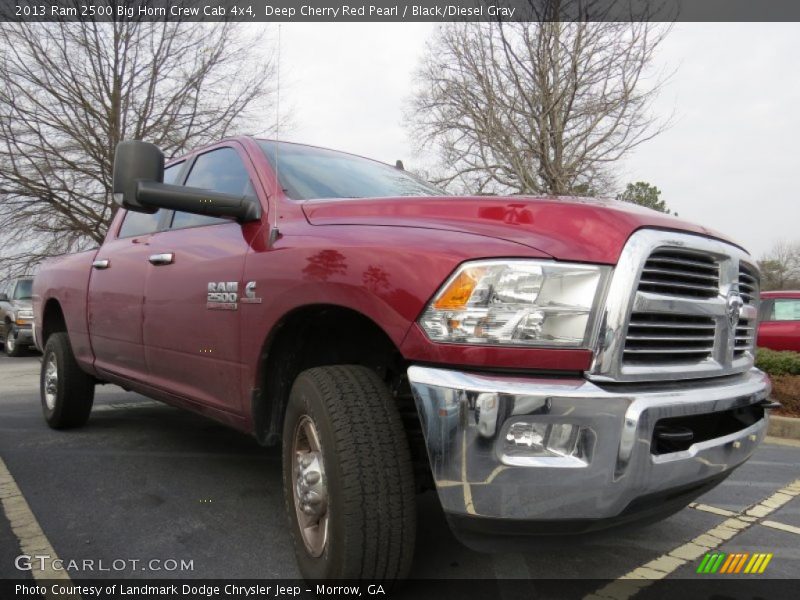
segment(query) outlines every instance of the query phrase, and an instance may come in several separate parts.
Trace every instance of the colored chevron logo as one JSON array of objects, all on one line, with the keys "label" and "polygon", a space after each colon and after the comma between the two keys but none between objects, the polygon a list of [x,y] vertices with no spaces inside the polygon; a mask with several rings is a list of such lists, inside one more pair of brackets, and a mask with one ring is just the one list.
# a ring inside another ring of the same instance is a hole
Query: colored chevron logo
[{"label": "colored chevron logo", "polygon": [[701,574],[762,574],[773,557],[773,553],[729,553],[715,552],[713,553],[706,553],[697,569],[696,573]]}]

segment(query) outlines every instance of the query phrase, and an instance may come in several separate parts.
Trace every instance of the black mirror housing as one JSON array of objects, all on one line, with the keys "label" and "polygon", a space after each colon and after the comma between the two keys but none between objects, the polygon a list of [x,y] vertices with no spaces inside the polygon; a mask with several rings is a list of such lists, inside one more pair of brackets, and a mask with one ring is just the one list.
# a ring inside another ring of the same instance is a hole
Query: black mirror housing
[{"label": "black mirror housing", "polygon": [[140,141],[123,141],[117,145],[114,162],[113,183],[114,201],[127,210],[152,214],[161,208],[212,216],[233,218],[241,222],[257,220],[261,217],[261,207],[258,199],[247,196],[239,196],[183,186],[163,184],[165,156],[156,145]]},{"label": "black mirror housing", "polygon": [[6,293],[4,292],[0,292],[0,302],[8,302],[8,297]]},{"label": "black mirror housing", "polygon": [[138,186],[140,182],[157,183],[162,183],[164,174],[164,156],[162,152],[156,145],[141,141],[128,140],[118,143],[115,152],[112,189],[115,202],[122,207],[128,210],[153,214],[159,207],[143,204],[138,199]]}]

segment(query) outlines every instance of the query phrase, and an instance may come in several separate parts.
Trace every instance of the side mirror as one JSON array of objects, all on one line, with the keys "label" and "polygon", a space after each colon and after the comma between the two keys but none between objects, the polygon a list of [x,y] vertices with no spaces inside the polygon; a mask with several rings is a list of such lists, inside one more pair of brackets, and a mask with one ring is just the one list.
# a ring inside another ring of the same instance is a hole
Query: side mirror
[{"label": "side mirror", "polygon": [[157,211],[159,207],[143,205],[138,199],[138,183],[143,182],[162,183],[164,172],[164,155],[156,145],[146,142],[130,140],[118,143],[115,154],[113,172],[113,196],[117,204],[128,210],[153,214]]},{"label": "side mirror", "polygon": [[6,293],[4,292],[0,292],[0,302],[8,302],[8,297]]},{"label": "side mirror", "polygon": [[164,155],[158,147],[149,143],[138,141],[123,141],[117,145],[114,163],[113,184],[114,199],[119,205],[128,210],[153,214],[160,208],[211,216],[234,218],[242,222],[257,220],[261,215],[261,206],[258,200],[249,196],[227,194],[196,188],[163,183],[164,165]]}]

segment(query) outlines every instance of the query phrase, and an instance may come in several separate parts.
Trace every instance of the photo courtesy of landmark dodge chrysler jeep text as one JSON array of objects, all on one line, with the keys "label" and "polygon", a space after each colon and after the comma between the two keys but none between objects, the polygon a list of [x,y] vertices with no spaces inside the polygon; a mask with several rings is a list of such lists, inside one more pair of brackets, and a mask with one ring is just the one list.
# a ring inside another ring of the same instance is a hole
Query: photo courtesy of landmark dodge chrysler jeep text
[{"label": "photo courtesy of landmark dodge chrysler jeep text", "polygon": [[81,426],[89,419],[96,383],[109,382],[165,402],[189,408],[255,436],[264,445],[282,445],[284,495],[303,577],[389,579],[407,575],[415,544],[415,492],[434,485],[450,525],[459,538],[474,547],[525,534],[584,532],[626,522],[666,517],[721,481],[752,455],[766,432],[769,389],[767,376],[752,367],[760,281],[753,259],[737,245],[704,228],[622,202],[574,198],[452,197],[398,168],[348,154],[301,145],[237,137],[199,150],[166,165],[158,147],[130,140],[117,146],[113,190],[119,209],[101,248],[46,262],[34,281],[34,338],[43,351],[41,393],[45,418],[54,429]]}]

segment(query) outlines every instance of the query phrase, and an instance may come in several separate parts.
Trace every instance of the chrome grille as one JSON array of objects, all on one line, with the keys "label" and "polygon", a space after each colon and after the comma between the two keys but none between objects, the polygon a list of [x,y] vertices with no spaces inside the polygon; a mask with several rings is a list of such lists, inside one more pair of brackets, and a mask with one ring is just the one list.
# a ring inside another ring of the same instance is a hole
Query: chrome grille
[{"label": "chrome grille", "polygon": [[710,254],[679,248],[658,248],[651,253],[643,268],[638,290],[666,295],[711,298],[719,295],[719,262]]},{"label": "chrome grille", "polygon": [[624,362],[631,364],[641,363],[652,364],[668,364],[703,360],[711,357],[714,348],[716,324],[713,318],[660,313],[633,313],[629,322],[624,351]]},{"label": "chrome grille", "polygon": [[739,357],[748,351],[752,351],[755,329],[753,325],[754,321],[747,319],[740,319],[736,327],[734,347],[734,357]]},{"label": "chrome grille", "polygon": [[758,297],[760,285],[757,270],[746,263],[740,263],[739,268],[739,276],[738,278],[740,294],[745,304],[752,304],[754,299]]},{"label": "chrome grille", "polygon": [[631,235],[618,260],[609,287],[593,363],[586,375],[593,380],[603,382],[627,382],[693,379],[722,376],[745,372],[753,366],[758,307],[758,270],[744,251],[734,245],[701,235],[669,231],[642,229]]}]

